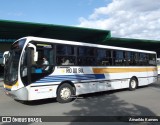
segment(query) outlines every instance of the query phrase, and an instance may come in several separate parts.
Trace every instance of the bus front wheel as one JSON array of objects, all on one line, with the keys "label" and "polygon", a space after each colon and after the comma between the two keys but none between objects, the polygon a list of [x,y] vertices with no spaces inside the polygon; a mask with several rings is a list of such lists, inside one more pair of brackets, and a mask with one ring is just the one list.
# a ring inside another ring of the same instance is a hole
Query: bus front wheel
[{"label": "bus front wheel", "polygon": [[138,85],[137,79],[133,77],[133,78],[130,79],[129,86],[129,90],[133,91],[134,90],[137,88],[137,83]]},{"label": "bus front wheel", "polygon": [[69,84],[67,83],[62,84],[58,89],[57,94],[57,101],[60,103],[64,103],[71,102],[73,100],[72,96],[73,98],[74,92],[73,87]]}]

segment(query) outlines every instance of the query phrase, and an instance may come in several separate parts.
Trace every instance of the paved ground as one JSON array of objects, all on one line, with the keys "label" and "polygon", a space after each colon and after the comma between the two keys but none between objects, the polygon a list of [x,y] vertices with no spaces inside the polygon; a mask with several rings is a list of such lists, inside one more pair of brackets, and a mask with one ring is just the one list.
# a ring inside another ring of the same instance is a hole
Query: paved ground
[{"label": "paved ground", "polygon": [[3,75],[0,71],[0,87],[4,86],[3,85]]},{"label": "paved ground", "polygon": [[0,87],[4,86],[3,85],[3,78],[0,77]]},{"label": "paved ground", "polygon": [[[122,90],[105,92],[101,93],[97,93],[92,95],[91,94],[82,96],[84,98],[78,99],[70,103],[64,104],[59,104],[55,99],[51,99],[36,101],[27,104],[23,104],[5,95],[1,86],[0,89],[0,116],[160,116],[160,83],[155,83],[145,87],[138,88],[136,91],[130,91],[127,89]],[[54,124],[60,124],[65,125],[63,124],[71,125],[84,124],[84,123],[66,122],[59,122]],[[141,122],[137,124],[144,125],[157,125],[157,123]],[[87,125],[89,124],[93,125],[102,124],[107,124],[105,123],[85,123]],[[125,124],[135,124],[133,123],[121,123],[122,125]],[[29,125],[34,123],[27,123],[24,125]],[[8,125],[10,124],[4,123],[2,124],[4,125]],[[117,125],[117,123],[111,123],[109,124],[113,124]],[[52,125],[53,123],[47,123],[45,124],[50,124]]]}]

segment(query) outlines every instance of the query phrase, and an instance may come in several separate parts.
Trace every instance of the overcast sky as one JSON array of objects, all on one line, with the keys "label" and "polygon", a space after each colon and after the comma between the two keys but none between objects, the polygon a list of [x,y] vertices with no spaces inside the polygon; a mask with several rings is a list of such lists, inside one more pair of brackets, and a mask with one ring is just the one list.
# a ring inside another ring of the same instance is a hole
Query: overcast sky
[{"label": "overcast sky", "polygon": [[99,29],[110,30],[113,37],[120,37],[135,38],[160,40],[160,0],[0,0],[1,4],[0,5],[0,19],[5,20],[11,20],[42,23],[55,24],[64,25],[77,26],[95,28]]}]

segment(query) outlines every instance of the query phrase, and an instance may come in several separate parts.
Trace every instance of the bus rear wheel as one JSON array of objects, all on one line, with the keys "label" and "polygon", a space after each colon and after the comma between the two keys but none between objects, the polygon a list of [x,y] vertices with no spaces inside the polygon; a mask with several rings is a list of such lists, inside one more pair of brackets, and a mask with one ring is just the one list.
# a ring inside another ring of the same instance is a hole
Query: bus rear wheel
[{"label": "bus rear wheel", "polygon": [[129,86],[129,90],[133,91],[134,90],[138,87],[137,86],[138,82],[137,79],[133,77],[133,78],[130,79]]},{"label": "bus rear wheel", "polygon": [[58,89],[57,94],[57,101],[60,103],[64,103],[71,102],[73,100],[72,96],[73,98],[74,92],[73,87],[69,84],[67,83],[62,84]]}]

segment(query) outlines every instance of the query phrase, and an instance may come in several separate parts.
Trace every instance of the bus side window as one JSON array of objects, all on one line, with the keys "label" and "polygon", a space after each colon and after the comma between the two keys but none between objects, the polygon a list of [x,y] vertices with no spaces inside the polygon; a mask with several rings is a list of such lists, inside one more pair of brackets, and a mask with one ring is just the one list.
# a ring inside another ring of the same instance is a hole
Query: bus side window
[{"label": "bus side window", "polygon": [[60,45],[60,44],[56,46],[56,53],[57,51],[56,59],[56,63],[58,66],[63,65],[75,65],[76,64],[75,47],[74,46],[66,45]]},{"label": "bus side window", "polygon": [[81,46],[77,47],[77,64],[81,66],[95,66],[96,64],[96,57],[95,52],[96,54],[96,49],[93,47],[84,47]]},{"label": "bus side window", "polygon": [[[156,65],[156,55],[154,54],[149,54],[149,65],[154,66]],[[160,65],[160,61],[158,57],[157,60],[157,65]]]},{"label": "bus side window", "polygon": [[112,50],[108,49],[97,49],[97,65],[100,66],[111,66],[112,64],[112,57],[111,59],[112,54]]},{"label": "bus side window", "polygon": [[120,66],[123,65],[123,51],[116,50],[114,51],[113,52],[114,63],[116,66]]},{"label": "bus side window", "polygon": [[62,61],[63,59],[62,65],[73,65],[69,62],[71,61],[67,58],[63,58]]},{"label": "bus side window", "polygon": [[144,53],[140,53],[140,57],[139,62],[140,60],[140,65],[148,65],[148,55]]},{"label": "bus side window", "polygon": [[66,56],[58,56],[57,55],[56,60],[57,65],[75,65],[75,57],[73,56],[74,57]]}]

